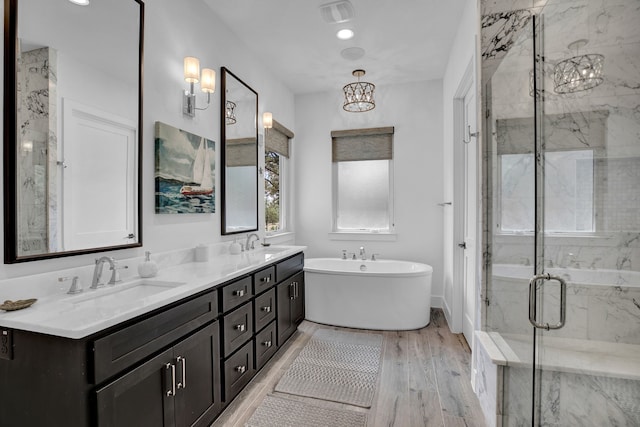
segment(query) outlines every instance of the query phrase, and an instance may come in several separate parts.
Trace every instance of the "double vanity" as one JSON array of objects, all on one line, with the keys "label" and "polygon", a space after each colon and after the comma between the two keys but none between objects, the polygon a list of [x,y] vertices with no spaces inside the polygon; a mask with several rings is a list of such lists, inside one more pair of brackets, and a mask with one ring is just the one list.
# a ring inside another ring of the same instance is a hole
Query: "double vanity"
[{"label": "double vanity", "polygon": [[239,255],[224,254],[204,262],[185,263],[161,269],[157,277],[149,279],[134,279],[95,290],[86,289],[78,295],[57,294],[44,297],[27,309],[0,314],[0,395],[4,398],[0,407],[0,425],[38,426],[43,425],[87,426],[208,426],[288,339],[304,317],[304,247],[287,246],[248,251]]}]

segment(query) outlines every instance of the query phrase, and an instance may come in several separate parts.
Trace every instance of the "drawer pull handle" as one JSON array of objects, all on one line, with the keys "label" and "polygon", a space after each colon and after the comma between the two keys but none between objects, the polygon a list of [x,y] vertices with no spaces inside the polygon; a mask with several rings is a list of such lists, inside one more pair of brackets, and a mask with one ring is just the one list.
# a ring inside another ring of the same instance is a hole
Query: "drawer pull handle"
[{"label": "drawer pull handle", "polygon": [[246,366],[242,365],[241,366],[237,366],[235,367],[235,371],[241,374],[243,374],[246,370]]},{"label": "drawer pull handle", "polygon": [[245,295],[245,291],[243,290],[234,290],[232,293],[233,296],[236,296],[241,297]]},{"label": "drawer pull handle", "polygon": [[167,370],[171,370],[171,389],[167,391],[166,390],[166,395],[169,396],[175,396],[176,392],[176,374],[175,365],[171,364],[172,363],[168,363],[164,366]]},{"label": "drawer pull handle", "polygon": [[261,307],[261,311],[268,313],[272,312],[271,311],[271,306],[263,306],[265,307]]},{"label": "drawer pull handle", "polygon": [[236,325],[235,324],[234,329],[242,332],[246,330],[246,328],[245,324],[238,324],[240,325]]},{"label": "drawer pull handle", "polygon": [[177,387],[178,389],[182,388],[186,388],[186,360],[183,356],[178,356],[176,360],[179,365],[180,363],[182,373],[181,380],[182,381],[178,382]]},{"label": "drawer pull handle", "polygon": [[262,342],[262,345],[268,348],[270,348],[272,346],[272,342],[273,341],[270,340]]},{"label": "drawer pull handle", "polygon": [[268,283],[271,281],[271,276],[268,276],[261,278],[261,282]]}]

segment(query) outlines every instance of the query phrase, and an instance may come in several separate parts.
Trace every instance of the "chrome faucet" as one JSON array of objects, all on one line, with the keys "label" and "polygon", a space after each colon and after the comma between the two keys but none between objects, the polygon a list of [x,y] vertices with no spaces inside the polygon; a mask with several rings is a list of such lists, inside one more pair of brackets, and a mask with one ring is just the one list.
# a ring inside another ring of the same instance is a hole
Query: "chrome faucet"
[{"label": "chrome faucet", "polygon": [[365,249],[362,245],[362,247],[360,247],[359,254],[362,260],[366,260],[367,259]]},{"label": "chrome faucet", "polygon": [[[254,243],[260,239],[258,235],[255,233],[250,233],[252,234],[248,234],[247,237],[245,244],[245,250],[255,249],[255,247]],[[252,236],[253,237],[255,237],[255,240],[253,241],[251,241]],[[250,244],[251,242],[251,246]]]},{"label": "chrome faucet", "polygon": [[95,261],[95,267],[91,286],[89,287],[92,289],[96,289],[99,287],[104,285],[104,283],[100,283],[104,265],[105,262],[109,263],[112,274],[110,279],[109,284],[115,284],[117,275],[116,272],[117,272],[115,263],[115,259],[112,257],[103,256]]}]

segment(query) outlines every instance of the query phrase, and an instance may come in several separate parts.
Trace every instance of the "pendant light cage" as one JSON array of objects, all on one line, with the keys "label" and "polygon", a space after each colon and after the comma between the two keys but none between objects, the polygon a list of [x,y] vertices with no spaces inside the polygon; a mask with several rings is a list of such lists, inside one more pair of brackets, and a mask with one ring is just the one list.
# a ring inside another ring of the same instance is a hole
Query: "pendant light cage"
[{"label": "pendant light cage", "polygon": [[569,58],[558,63],[554,68],[554,73],[553,77],[554,83],[554,91],[559,94],[571,93],[588,90],[596,87],[604,82],[603,73],[604,56],[599,54],[586,54]]},{"label": "pendant light cage", "polygon": [[357,82],[349,83],[343,87],[344,97],[344,101],[343,110],[350,112],[364,112],[369,111],[375,108],[375,101],[374,97],[375,85],[368,82],[361,82],[359,78],[365,75],[365,70],[354,70],[352,74],[359,79]]},{"label": "pendant light cage", "polygon": [[227,125],[231,125],[236,123],[236,117],[235,113],[236,103],[227,100],[225,103],[225,122]]}]

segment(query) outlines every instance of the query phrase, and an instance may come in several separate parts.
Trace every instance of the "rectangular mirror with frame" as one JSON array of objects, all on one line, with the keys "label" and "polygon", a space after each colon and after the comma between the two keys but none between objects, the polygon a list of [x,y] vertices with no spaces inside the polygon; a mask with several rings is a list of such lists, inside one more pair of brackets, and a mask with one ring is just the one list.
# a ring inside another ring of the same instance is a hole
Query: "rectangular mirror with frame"
[{"label": "rectangular mirror with frame", "polygon": [[222,143],[221,160],[223,167],[221,173],[221,190],[222,212],[221,219],[222,235],[236,234],[258,230],[258,131],[257,127],[258,111],[258,95],[255,91],[227,69],[222,66],[221,79],[222,92],[221,115],[221,139]]},{"label": "rectangular mirror with frame", "polygon": [[4,0],[5,27],[4,38],[4,245],[5,264],[141,246],[142,91],[144,6],[143,0],[95,1],[83,7],[67,0]]}]

